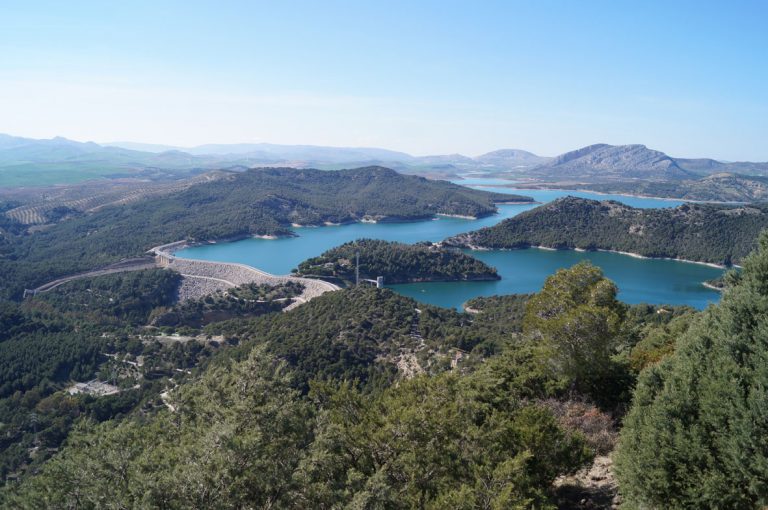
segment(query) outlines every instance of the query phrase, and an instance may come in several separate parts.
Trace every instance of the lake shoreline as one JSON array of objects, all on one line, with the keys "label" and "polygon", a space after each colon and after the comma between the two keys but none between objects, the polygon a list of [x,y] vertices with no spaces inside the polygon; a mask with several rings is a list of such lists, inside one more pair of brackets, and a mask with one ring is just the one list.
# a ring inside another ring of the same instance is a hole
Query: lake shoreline
[{"label": "lake shoreline", "polygon": [[640,259],[653,260],[667,260],[702,265],[718,269],[742,268],[738,265],[725,266],[721,264],[670,257],[653,257],[625,251],[606,249],[589,249],[574,247],[555,247],[540,245],[531,245],[512,248],[497,248],[487,247],[479,245],[468,244],[463,247],[473,251],[511,251],[529,249],[538,249],[548,251],[564,251],[587,252],[601,252],[618,254]]},{"label": "lake shoreline", "polygon": [[707,282],[702,282],[702,284],[703,286],[712,290],[714,290],[721,293],[724,291],[724,288],[713,285]]},{"label": "lake shoreline", "polygon": [[499,187],[522,192],[527,190],[542,191],[567,192],[572,191],[574,192],[587,193],[604,196],[614,196],[658,200],[670,200],[690,203],[724,205],[741,205],[748,204],[751,202],[700,200],[696,200],[677,197],[663,197],[651,195],[623,193],[619,192],[604,192],[581,188],[554,188],[543,186],[520,188],[517,183],[514,184],[501,184],[493,185],[489,184],[485,185],[467,185],[467,187],[480,188],[488,188]]},{"label": "lake shoreline", "polygon": [[[287,274],[301,262],[335,246],[362,238],[380,239],[411,244],[426,240],[439,245],[446,239],[466,233],[471,230],[495,224],[538,205],[529,203],[499,207],[496,212],[475,220],[428,215],[418,222],[406,221],[379,225],[353,221],[325,230],[316,227],[325,226],[322,221],[310,228],[295,228],[291,236],[284,236],[274,243],[258,240],[227,247],[226,242],[234,239],[218,239],[213,242],[189,242],[187,246],[208,246],[195,251],[185,252],[178,247],[180,257],[190,256],[204,260],[238,260],[277,274]],[[583,254],[565,255],[554,255],[557,250],[550,246],[538,246],[539,250],[548,249],[551,256],[529,250],[527,255],[474,255],[499,269],[500,281],[437,281],[400,283],[384,282],[392,289],[417,300],[454,309],[468,299],[481,295],[536,292],[545,278],[561,267],[567,267],[584,258]],[[702,286],[701,282],[718,277],[722,271],[721,266],[690,260],[681,261],[697,264],[688,268],[671,266],[670,262],[660,263],[658,276],[651,275],[639,282],[630,272],[624,277],[620,272],[613,276],[620,288],[627,290],[624,300],[630,303],[638,302],[684,304],[703,310],[709,301],[718,299],[712,289]],[[606,258],[606,262],[614,265],[614,273],[624,267],[635,267],[625,253],[606,253],[594,259],[602,261],[604,257],[619,257],[626,262]],[[646,206],[657,207],[656,201],[646,200]],[[280,225],[275,231],[284,232],[289,225]],[[540,265],[548,269],[544,273],[536,268]],[[552,264],[554,260],[562,261],[559,265]],[[649,266],[655,257],[648,257]],[[254,236],[239,236],[242,240]],[[520,267],[526,267],[521,275]]]},{"label": "lake shoreline", "polygon": [[[489,282],[498,281],[502,279],[501,275],[495,274],[496,275],[479,276],[461,277],[457,278],[436,276],[432,277],[417,277],[405,280],[391,280],[384,277],[384,283],[385,287],[392,285],[400,285],[426,283],[450,283],[473,282]],[[291,274],[298,277],[315,279],[333,283],[334,280],[344,284],[344,288],[354,286],[353,280],[347,280],[339,277],[335,277],[298,273]],[[364,275],[360,275],[361,281],[366,280],[373,280],[376,278],[371,278]]]},{"label": "lake shoreline", "polygon": [[[384,217],[377,219],[365,218],[340,222],[333,222],[325,221],[320,224],[307,224],[291,223],[290,228],[315,228],[361,224],[381,224],[414,223],[432,221],[442,217],[465,219],[475,221],[500,214],[498,211],[487,215],[475,216],[441,213],[436,213],[432,215],[410,219],[406,218]],[[172,248],[174,251],[188,248],[228,243],[251,239],[275,240],[300,237],[294,232],[274,234],[246,234],[212,239],[201,241],[183,241],[186,245]],[[540,202],[527,202],[511,201],[509,202],[493,202],[502,205],[521,205],[540,204]],[[178,241],[161,246],[170,246],[183,242]]]},{"label": "lake shoreline", "polygon": [[492,275],[487,275],[456,278],[435,276],[436,277],[418,277],[406,280],[407,281],[388,281],[385,277],[385,285],[390,284],[395,285],[417,283],[446,283],[469,282],[483,282],[498,281],[502,279],[501,275],[496,274]]}]

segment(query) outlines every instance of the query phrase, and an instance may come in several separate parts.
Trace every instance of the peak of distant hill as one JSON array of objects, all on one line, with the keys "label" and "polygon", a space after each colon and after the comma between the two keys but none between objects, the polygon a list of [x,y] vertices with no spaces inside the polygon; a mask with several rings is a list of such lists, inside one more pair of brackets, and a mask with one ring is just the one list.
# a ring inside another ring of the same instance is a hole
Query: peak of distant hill
[{"label": "peak of distant hill", "polygon": [[501,168],[511,169],[526,168],[532,167],[546,163],[550,158],[539,156],[527,151],[516,149],[501,149],[478,156],[474,160],[484,165],[489,165]]},{"label": "peak of distant hill", "polygon": [[183,152],[187,151],[183,147],[158,144],[131,142],[110,142],[101,144],[106,147],[113,147],[131,150],[155,153],[158,153],[170,151],[179,151]]},{"label": "peak of distant hill", "polygon": [[209,144],[186,149],[192,155],[234,155],[260,157],[273,161],[291,161],[291,160],[312,162],[335,163],[360,162],[384,162],[391,161],[408,162],[414,160],[413,156],[405,153],[376,148],[331,147],[307,145],[282,145],[263,143],[255,144]]},{"label": "peak of distant hill", "polygon": [[736,162],[723,162],[706,158],[675,158],[641,144],[619,145],[595,144],[561,154],[528,171],[524,175],[540,180],[565,183],[592,183],[626,181],[673,182],[694,180],[711,174],[724,173],[735,173],[757,175],[764,175],[768,173],[768,163]]},{"label": "peak of distant hill", "polygon": [[633,179],[662,180],[677,180],[695,178],[696,174],[680,167],[675,160],[662,152],[650,149],[641,144],[615,146],[604,144],[596,144],[559,155],[548,162],[531,170],[531,174],[537,177],[561,181],[570,180],[585,180],[589,181],[600,180]]},{"label": "peak of distant hill", "polygon": [[84,154],[108,152],[112,150],[117,151],[125,151],[121,149],[112,149],[103,147],[93,142],[79,142],[60,137],[49,139],[32,139],[7,135],[0,135],[0,166],[5,166],[9,161],[13,163],[20,162],[26,162],[47,161],[53,158],[64,159]]},{"label": "peak of distant hill", "polygon": [[677,164],[682,168],[689,171],[704,175],[715,173],[731,173],[753,175],[764,175],[768,174],[768,162],[726,162],[705,158],[692,159],[680,158],[674,158]]},{"label": "peak of distant hill", "polygon": [[59,137],[51,139],[33,139],[0,135],[0,187],[37,186],[74,183],[99,178],[121,178],[156,179],[181,178],[200,171],[225,167],[227,162],[194,156],[181,152],[167,152],[155,153],[101,145],[91,142],[78,142]]},{"label": "peak of distant hill", "polygon": [[476,165],[476,161],[473,158],[459,154],[450,154],[446,155],[433,155],[417,157],[416,159],[420,164],[439,165],[446,165],[463,166],[467,165],[471,166]]}]

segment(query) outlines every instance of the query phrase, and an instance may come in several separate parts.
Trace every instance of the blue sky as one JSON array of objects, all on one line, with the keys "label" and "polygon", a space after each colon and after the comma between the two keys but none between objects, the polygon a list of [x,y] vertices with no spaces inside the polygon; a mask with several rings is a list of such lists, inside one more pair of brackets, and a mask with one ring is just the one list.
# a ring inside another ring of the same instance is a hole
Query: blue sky
[{"label": "blue sky", "polygon": [[125,140],[187,146],[205,143],[266,142],[350,146],[379,146],[418,154],[459,153],[474,155],[498,148],[522,148],[548,156],[593,143],[642,143],[675,156],[768,161],[768,2],[488,1],[312,1],[251,2],[219,1],[43,2],[9,0],[0,9],[0,132],[41,138],[59,135],[80,140],[110,141]]}]

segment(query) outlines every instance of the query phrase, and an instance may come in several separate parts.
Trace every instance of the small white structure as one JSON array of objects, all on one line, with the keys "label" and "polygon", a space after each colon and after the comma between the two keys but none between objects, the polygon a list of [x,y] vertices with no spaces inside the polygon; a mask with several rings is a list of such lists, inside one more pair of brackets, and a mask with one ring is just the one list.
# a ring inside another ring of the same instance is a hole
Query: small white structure
[{"label": "small white structure", "polygon": [[116,394],[122,390],[118,387],[95,379],[84,383],[77,383],[66,390],[71,395],[82,393],[98,396],[106,396]]}]

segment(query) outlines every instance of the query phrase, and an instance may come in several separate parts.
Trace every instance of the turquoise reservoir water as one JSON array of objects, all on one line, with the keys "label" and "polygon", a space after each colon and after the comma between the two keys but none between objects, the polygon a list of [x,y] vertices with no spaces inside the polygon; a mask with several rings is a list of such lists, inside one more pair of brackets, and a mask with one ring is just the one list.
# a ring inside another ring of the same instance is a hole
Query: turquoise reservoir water
[{"label": "turquoise reservoir water", "polygon": [[508,180],[485,178],[474,178],[468,177],[461,180],[452,181],[458,184],[483,190],[501,193],[511,193],[533,197],[538,202],[545,203],[564,196],[573,196],[597,200],[615,200],[637,208],[652,208],[675,207],[685,202],[671,199],[638,197],[614,194],[598,194],[584,191],[566,190],[515,189],[501,186],[511,184]]},{"label": "turquoise reservoir water", "polygon": [[498,269],[502,280],[489,282],[439,282],[423,284],[406,284],[391,286],[398,292],[423,302],[446,307],[458,307],[472,297],[519,293],[535,292],[539,290],[547,277],[559,269],[587,260],[602,268],[607,277],[616,282],[619,288],[619,298],[626,303],[684,304],[698,308],[703,308],[719,299],[718,293],[700,284],[723,273],[720,269],[697,264],[666,260],[641,259],[613,253],[599,252],[554,251],[538,249],[506,251],[481,251],[467,252]]},{"label": "turquoise reservoir water", "polygon": [[[421,301],[441,306],[458,308],[467,300],[475,296],[538,291],[548,275],[586,259],[603,269],[606,275],[618,284],[621,300],[629,303],[684,304],[700,308],[719,299],[718,293],[702,286],[700,282],[720,276],[722,270],[702,265],[665,260],[640,259],[619,254],[600,252],[551,251],[536,249],[506,251],[474,251],[470,253],[497,268],[503,280],[491,282],[462,282],[407,284],[391,286],[396,291]],[[179,252],[180,256],[196,259],[244,263],[275,274],[287,274],[302,261],[340,244],[360,238],[371,238],[412,243],[427,240],[435,242],[456,234],[492,225],[539,205],[500,205],[498,215],[474,220],[439,216],[435,220],[406,223],[365,224],[361,223],[336,226],[295,228],[297,237],[272,240],[252,239],[187,248]],[[508,188],[482,187],[487,190],[528,195],[543,203],[562,196],[573,195],[603,200],[614,199],[636,207],[671,207],[679,205],[680,201],[604,195],[556,190],[515,190]],[[459,183],[466,185],[492,185],[510,182],[487,179],[467,179]]]}]

